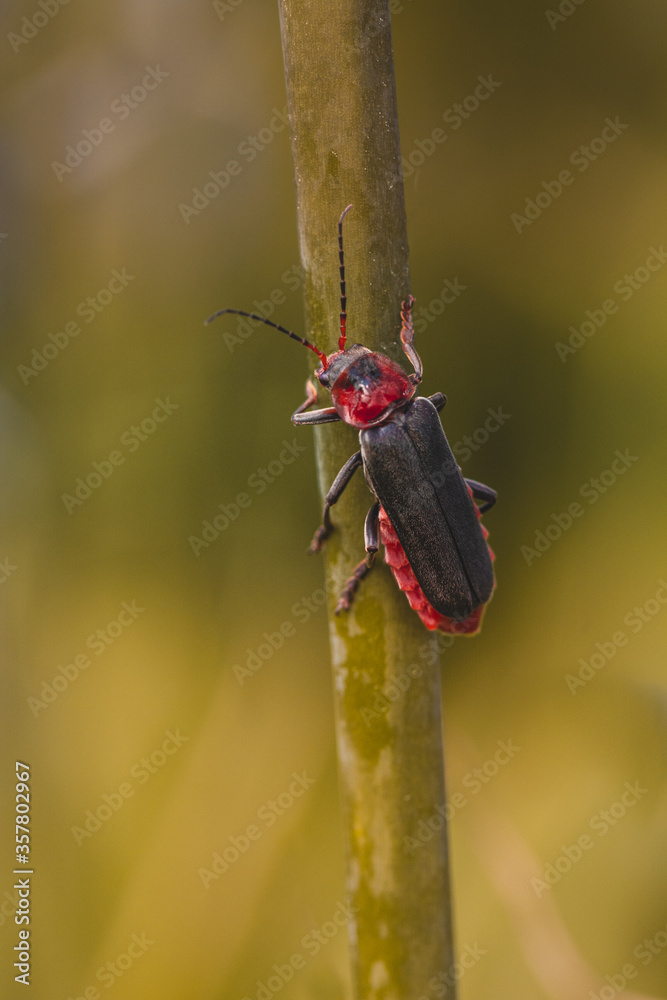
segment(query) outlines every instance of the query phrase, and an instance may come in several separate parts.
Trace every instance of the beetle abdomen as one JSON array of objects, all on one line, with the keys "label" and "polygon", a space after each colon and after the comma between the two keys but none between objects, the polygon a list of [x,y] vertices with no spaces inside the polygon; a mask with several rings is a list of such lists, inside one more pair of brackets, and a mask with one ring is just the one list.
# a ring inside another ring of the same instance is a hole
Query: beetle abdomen
[{"label": "beetle abdomen", "polygon": [[486,541],[478,519],[478,512],[445,436],[436,408],[427,398],[418,397],[403,411],[396,413],[390,422],[360,431],[360,442],[367,481],[384,508],[422,590],[430,605],[444,617],[462,622],[467,620],[477,607],[489,601],[494,584],[493,570]]},{"label": "beetle abdomen", "polygon": [[[405,593],[412,609],[416,611],[424,624],[430,630],[438,630],[446,633],[464,635],[474,635],[479,632],[486,605],[480,603],[465,620],[454,620],[443,615],[432,606],[424,594],[385,510],[381,506],[379,514],[381,539],[385,549],[384,557],[392,572],[400,589]],[[489,533],[484,526],[480,525],[486,542]],[[487,545],[491,561],[495,558],[493,551]],[[472,500],[472,492],[468,486],[469,492]],[[479,519],[480,514],[475,505]]]}]

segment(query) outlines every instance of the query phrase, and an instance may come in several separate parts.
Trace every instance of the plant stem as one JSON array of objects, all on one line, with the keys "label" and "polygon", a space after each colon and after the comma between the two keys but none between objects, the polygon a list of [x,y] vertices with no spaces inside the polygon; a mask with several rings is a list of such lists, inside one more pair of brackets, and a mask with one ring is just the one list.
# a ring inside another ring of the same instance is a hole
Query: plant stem
[{"label": "plant stem", "polygon": [[[445,800],[438,649],[380,561],[361,585],[350,613],[332,616],[337,597],[354,566],[363,558],[363,519],[373,499],[359,474],[332,513],[336,528],[326,550],[339,764],[347,846],[347,883],[354,915],[349,925],[356,996],[365,1000],[414,1000],[430,993],[428,982],[451,967],[453,956],[446,824],[442,810]],[[349,339],[404,361],[399,339],[401,303],[409,294],[408,255],[388,0],[279,0],[295,175],[300,252],[305,278],[308,337],[328,353],[336,350],[340,307],[336,223],[344,206],[354,204],[344,223]],[[323,497],[346,458],[359,447],[355,431],[341,423],[315,429],[319,483]]]}]

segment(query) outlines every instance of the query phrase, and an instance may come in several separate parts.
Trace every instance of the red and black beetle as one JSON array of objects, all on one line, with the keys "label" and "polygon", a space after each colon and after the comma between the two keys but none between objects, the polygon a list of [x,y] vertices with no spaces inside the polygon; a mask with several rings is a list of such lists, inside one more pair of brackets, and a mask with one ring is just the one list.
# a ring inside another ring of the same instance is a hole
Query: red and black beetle
[{"label": "red and black beetle", "polygon": [[314,376],[331,394],[333,407],[306,412],[317,402],[317,389],[309,379],[306,399],[292,415],[293,424],[321,424],[342,420],[359,429],[360,449],[343,465],[327,495],[321,525],[316,531],[309,552],[319,551],[333,529],[329,513],[357,469],[362,465],[367,483],[376,498],[365,519],[366,558],[357,566],[341,594],[335,613],[349,608],[358,584],[371,568],[381,540],[385,548],[385,558],[399,586],[428,629],[469,636],[479,631],[483,613],[494,587],[493,554],[485,541],[488,534],[479,517],[496,503],[496,491],[476,481],[464,479],[445,436],[438,414],[447,401],[441,392],[429,397],[416,397],[416,388],[422,379],[422,363],[413,345],[412,295],[402,305],[401,343],[415,373],[407,375],[393,359],[358,344],[346,347],[346,298],[342,227],[350,205],[342,213],[338,225],[341,299],[339,350],[328,357],[319,348],[280,325],[255,314],[233,309],[219,310],[207,322],[227,312],[249,317],[278,329],[316,353],[321,363]]}]

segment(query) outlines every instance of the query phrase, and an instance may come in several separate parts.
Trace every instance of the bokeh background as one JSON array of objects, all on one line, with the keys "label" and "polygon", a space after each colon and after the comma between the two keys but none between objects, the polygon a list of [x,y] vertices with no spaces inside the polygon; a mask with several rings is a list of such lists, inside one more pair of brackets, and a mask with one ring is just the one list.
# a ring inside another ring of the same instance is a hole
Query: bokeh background
[{"label": "bokeh background", "polygon": [[[265,0],[98,4],[6,1],[2,13],[1,259],[3,354],[1,398],[2,658],[0,941],[2,996],[21,995],[13,979],[14,760],[28,761],[33,779],[33,996],[141,998],[349,997],[346,934],[334,920],[345,897],[325,611],[316,603],[323,567],[303,556],[319,513],[311,433],[301,429],[293,463],[280,462],[307,368],[301,351],[266,329],[243,340],[234,321],[204,330],[202,320],[220,306],[251,307],[278,292],[275,318],[302,331],[294,195],[277,6]],[[612,997],[626,980],[638,996],[667,994],[665,715],[664,385],[667,277],[666,6],[657,0],[542,3],[402,0],[391,5],[414,295],[431,317],[419,335],[428,392],[447,391],[446,429],[467,474],[496,486],[501,499],[488,518],[499,583],[480,638],[457,641],[442,657],[449,795],[459,792],[451,830],[458,951],[473,954],[459,987],[467,1000]],[[192,542],[225,506],[230,523],[204,546]],[[194,195],[232,160],[241,168],[196,203]],[[269,980],[297,952],[305,961],[289,981]],[[559,349],[586,320],[594,325],[569,354]],[[559,530],[554,519],[575,502],[583,512]],[[491,78],[494,92],[474,107],[479,77]],[[348,267],[362,253],[349,220]],[[507,415],[497,430],[484,434],[490,408]],[[464,292],[445,304],[442,290],[457,279]],[[70,501],[94,467],[96,487]],[[79,161],[67,151],[87,138],[91,148]],[[264,658],[250,677],[242,671],[252,653]],[[499,740],[518,749],[498,764]],[[213,870],[215,852],[231,860],[225,872]],[[281,648],[262,646],[284,626]],[[556,196],[559,172],[573,178]],[[250,499],[232,518],[239,492]]]}]

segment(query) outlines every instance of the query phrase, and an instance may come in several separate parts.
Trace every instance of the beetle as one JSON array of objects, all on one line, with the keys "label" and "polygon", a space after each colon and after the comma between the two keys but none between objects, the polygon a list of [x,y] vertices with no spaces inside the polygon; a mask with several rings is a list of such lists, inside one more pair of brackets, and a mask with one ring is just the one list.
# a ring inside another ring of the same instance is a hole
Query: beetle
[{"label": "beetle", "polygon": [[426,398],[416,395],[424,370],[414,345],[411,295],[402,303],[400,337],[403,350],[414,370],[410,375],[389,357],[358,344],[347,346],[347,306],[342,222],[352,206],[348,205],[339,217],[338,230],[341,311],[338,351],[328,356],[314,344],[260,315],[234,309],[223,309],[210,316],[208,323],[227,312],[248,317],[279,330],[315,353],[321,362],[314,376],[331,394],[333,406],[312,410],[319,398],[313,381],[307,380],[305,401],[291,414],[294,425],[314,425],[343,421],[359,430],[360,449],[341,468],[326,497],[322,520],[307,551],[319,552],[333,530],[331,508],[336,504],[357,469],[361,467],[375,500],[367,514],[364,529],[366,554],[346,583],[336,607],[336,614],[349,608],[359,585],[372,566],[381,541],[385,548],[385,558],[398,584],[428,629],[469,636],[478,632],[485,607],[495,587],[492,552],[487,543],[488,532],[479,519],[496,502],[496,492],[483,484],[463,477],[446,438],[438,413],[448,401],[441,392]]}]

